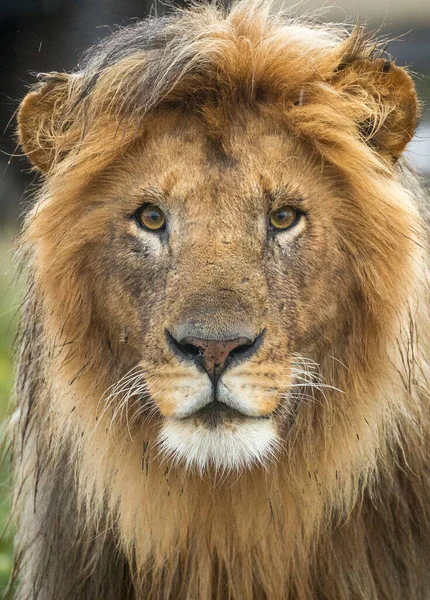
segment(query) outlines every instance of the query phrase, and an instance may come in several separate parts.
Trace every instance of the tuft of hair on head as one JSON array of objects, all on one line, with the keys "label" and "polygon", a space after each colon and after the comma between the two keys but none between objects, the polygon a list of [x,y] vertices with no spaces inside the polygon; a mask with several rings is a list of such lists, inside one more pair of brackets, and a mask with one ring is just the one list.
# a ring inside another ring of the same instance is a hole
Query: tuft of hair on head
[{"label": "tuft of hair on head", "polygon": [[[280,11],[274,11],[270,2],[263,0],[239,0],[227,9],[217,4],[196,4],[187,9],[176,10],[166,17],[146,20],[118,30],[87,53],[76,72],[71,75],[56,73],[41,76],[41,80],[23,101],[18,114],[18,134],[23,149],[35,167],[45,173],[53,172],[71,153],[75,162],[84,162],[97,151],[100,163],[112,154],[112,146],[126,145],[135,139],[138,126],[147,115],[158,110],[188,110],[205,119],[212,133],[225,131],[229,122],[245,108],[268,111],[300,135],[322,140],[332,126],[356,137],[389,162],[398,158],[415,131],[419,108],[412,79],[405,70],[386,60],[362,27],[357,25],[350,33],[339,25],[321,25],[291,17]],[[99,144],[112,129],[111,143]]]}]

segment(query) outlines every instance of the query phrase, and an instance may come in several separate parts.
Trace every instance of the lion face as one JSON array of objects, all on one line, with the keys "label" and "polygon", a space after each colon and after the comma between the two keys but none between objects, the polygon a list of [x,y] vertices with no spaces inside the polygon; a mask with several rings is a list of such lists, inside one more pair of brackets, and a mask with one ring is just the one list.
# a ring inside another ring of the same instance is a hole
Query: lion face
[{"label": "lion face", "polygon": [[91,218],[104,218],[105,236],[93,255],[92,284],[102,307],[101,320],[134,351],[139,370],[143,404],[148,402],[162,424],[159,439],[163,451],[203,468],[209,463],[229,468],[262,461],[272,455],[298,400],[297,385],[312,384],[303,367],[328,348],[341,324],[340,309],[349,290],[339,274],[348,270],[347,261],[339,250],[336,229],[336,198],[326,181],[319,184],[321,167],[266,121],[250,117],[232,130],[222,149],[211,142],[202,124],[166,114],[153,119],[144,142],[130,152],[118,167],[101,177]]},{"label": "lion face", "polygon": [[357,436],[371,435],[356,398],[375,399],[383,348],[393,344],[393,324],[408,300],[407,274],[418,213],[400,184],[395,164],[414,132],[418,111],[413,83],[405,71],[374,55],[374,46],[358,32],[346,37],[266,23],[264,32],[253,16],[233,11],[222,28],[203,29],[196,11],[188,34],[166,47],[169,36],[151,31],[149,37],[114,36],[110,50],[96,49],[83,70],[72,75],[52,74],[25,99],[19,111],[19,137],[26,154],[48,176],[24,236],[34,258],[34,285],[42,306],[46,344],[67,349],[66,361],[53,355],[51,370],[62,377],[62,419],[80,429],[74,398],[90,396],[94,420],[106,389],[115,416],[125,408],[127,429],[141,426],[141,439],[154,421],[158,447],[176,460],[199,467],[235,468],[269,460],[293,426],[302,431],[301,448],[327,448],[327,439],[342,433],[355,457]]}]

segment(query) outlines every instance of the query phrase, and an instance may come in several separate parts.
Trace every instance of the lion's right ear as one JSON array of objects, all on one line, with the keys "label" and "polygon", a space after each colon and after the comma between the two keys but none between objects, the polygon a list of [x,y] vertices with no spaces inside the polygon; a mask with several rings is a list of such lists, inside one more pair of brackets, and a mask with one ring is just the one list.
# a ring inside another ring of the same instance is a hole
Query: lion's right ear
[{"label": "lion's right ear", "polygon": [[42,76],[43,80],[29,92],[20,105],[17,118],[19,143],[29,159],[37,169],[44,173],[49,171],[58,153],[59,143],[65,123],[65,111],[71,91],[70,82],[75,76],[62,73],[52,73]]}]

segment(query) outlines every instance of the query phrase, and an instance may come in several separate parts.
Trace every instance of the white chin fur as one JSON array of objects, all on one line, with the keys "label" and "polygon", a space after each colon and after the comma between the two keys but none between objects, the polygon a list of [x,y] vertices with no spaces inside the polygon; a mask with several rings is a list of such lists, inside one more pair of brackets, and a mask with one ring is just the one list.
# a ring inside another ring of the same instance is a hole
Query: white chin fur
[{"label": "white chin fur", "polygon": [[234,424],[234,427],[221,425],[211,429],[193,422],[180,420],[166,419],[159,434],[158,442],[161,452],[167,455],[176,463],[182,463],[188,469],[196,468],[200,473],[211,466],[218,470],[225,471],[240,470],[256,464],[263,465],[273,458],[278,444],[278,437],[270,419],[248,419]]}]

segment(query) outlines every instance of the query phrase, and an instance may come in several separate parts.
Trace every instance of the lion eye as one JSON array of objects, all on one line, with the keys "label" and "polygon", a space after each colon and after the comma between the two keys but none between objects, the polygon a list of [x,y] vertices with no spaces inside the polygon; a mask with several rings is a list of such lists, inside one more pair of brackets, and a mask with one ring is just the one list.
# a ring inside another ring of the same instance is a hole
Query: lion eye
[{"label": "lion eye", "polygon": [[283,206],[271,212],[270,217],[270,223],[273,228],[277,230],[285,230],[290,228],[294,226],[298,221],[302,213],[289,206]]},{"label": "lion eye", "polygon": [[166,220],[165,214],[160,208],[155,205],[151,204],[144,204],[136,213],[136,219],[139,225],[144,228],[152,231],[161,230],[165,228]]}]

